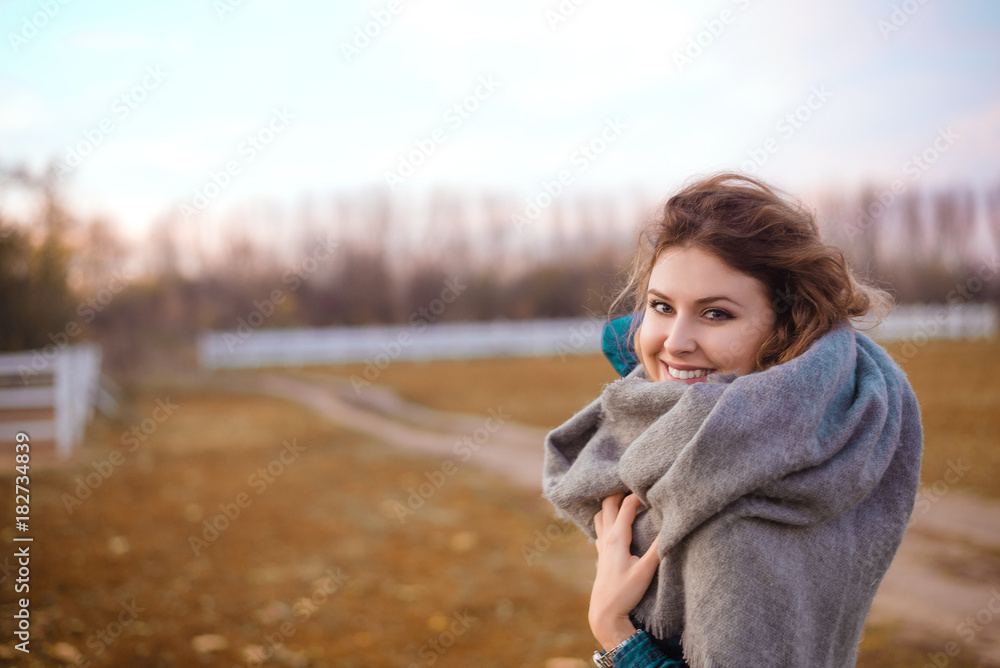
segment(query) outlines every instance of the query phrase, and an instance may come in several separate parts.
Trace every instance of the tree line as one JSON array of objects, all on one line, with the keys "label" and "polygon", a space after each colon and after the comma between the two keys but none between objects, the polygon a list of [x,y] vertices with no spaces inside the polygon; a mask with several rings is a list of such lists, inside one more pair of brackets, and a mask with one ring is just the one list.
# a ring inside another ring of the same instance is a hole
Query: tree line
[{"label": "tree line", "polygon": [[[398,201],[377,190],[329,198],[325,207],[308,197],[293,208],[249,211],[211,242],[204,236],[205,223],[168,216],[154,225],[142,244],[129,245],[107,219],[82,220],[65,205],[54,173],[31,174],[22,169],[3,169],[0,180],[0,350],[38,349],[59,340],[97,340],[103,344],[106,365],[120,370],[137,369],[153,361],[194,363],[194,343],[201,330],[233,330],[253,313],[263,328],[406,323],[418,318],[430,321],[521,319],[603,315],[624,280],[639,226],[656,211],[657,202],[641,196],[603,195],[557,199],[525,227],[523,215],[526,199],[510,195],[440,192],[419,203]],[[996,265],[996,234],[1000,229],[1000,187],[984,193],[956,189],[932,192],[913,190],[887,198],[886,191],[872,188],[854,196],[829,196],[812,204],[824,235],[842,248],[857,273],[895,293],[899,302],[945,302],[950,292],[989,261]],[[996,302],[1000,296],[997,281],[986,281],[972,300]],[[444,309],[428,310],[446,289],[453,297]],[[16,215],[7,202],[22,202]],[[274,240],[279,234],[288,241],[281,248]],[[263,230],[254,237],[245,229]]]}]

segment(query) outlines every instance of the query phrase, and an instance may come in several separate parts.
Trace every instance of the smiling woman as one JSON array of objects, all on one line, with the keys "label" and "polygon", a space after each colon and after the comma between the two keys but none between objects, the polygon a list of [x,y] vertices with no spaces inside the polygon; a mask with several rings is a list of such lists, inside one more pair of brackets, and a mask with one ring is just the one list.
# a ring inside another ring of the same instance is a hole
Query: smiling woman
[{"label": "smiling woman", "polygon": [[693,383],[704,381],[710,373],[730,371],[746,374],[753,370],[755,354],[773,327],[774,311],[766,296],[766,288],[759,280],[731,268],[709,252],[695,246],[684,250],[668,249],[657,261],[650,274],[647,307],[636,348],[651,380]]},{"label": "smiling woman", "polygon": [[622,338],[635,349],[607,354],[624,377],[605,386],[601,396],[546,436],[543,490],[561,517],[575,521],[595,542],[598,558],[588,620],[602,650],[595,655],[596,665],[713,668],[738,665],[843,668],[854,665],[863,624],[878,585],[899,546],[915,502],[923,446],[919,406],[905,375],[889,355],[849,322],[873,314],[876,325],[892,302],[887,292],[856,281],[841,251],[823,241],[811,213],[757,180],[734,174],[720,174],[689,186],[671,198],[641,236],[627,285],[611,307],[632,296],[631,326]]},{"label": "smiling woman", "polygon": [[754,178],[725,172],[693,184],[670,198],[656,219],[641,234],[627,285],[616,298],[611,310],[630,297],[635,315],[634,347],[651,379],[671,379],[665,364],[680,370],[708,368],[749,373],[795,358],[843,318],[862,318],[872,311],[876,317],[872,327],[891,309],[892,298],[886,291],[856,281],[841,251],[823,240],[811,212]]}]

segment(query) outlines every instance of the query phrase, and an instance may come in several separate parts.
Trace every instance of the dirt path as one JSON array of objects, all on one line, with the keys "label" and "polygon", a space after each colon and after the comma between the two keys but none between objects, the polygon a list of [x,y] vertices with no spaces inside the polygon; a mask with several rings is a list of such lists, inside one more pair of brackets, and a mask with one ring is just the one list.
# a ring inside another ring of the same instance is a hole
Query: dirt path
[{"label": "dirt path", "polygon": [[[877,593],[870,616],[875,623],[898,623],[899,633],[933,649],[927,663],[941,667],[950,664],[950,657],[975,658],[1000,667],[1000,503],[948,488],[936,494],[929,491],[917,508],[900,549]],[[328,419],[396,446],[484,466],[507,476],[514,483],[540,492],[545,430],[518,424],[508,415],[478,416],[438,412],[405,402],[389,390],[371,385],[359,396],[348,383],[329,378],[303,379],[277,375],[256,376],[256,391],[297,401],[314,409]]]},{"label": "dirt path", "polygon": [[512,422],[512,416],[501,411],[482,416],[445,413],[428,409],[406,402],[390,390],[371,385],[359,396],[349,383],[326,379],[310,382],[279,375],[260,376],[258,389],[265,393],[294,400],[314,409],[328,419],[396,446],[461,461],[467,461],[500,472],[517,484],[541,491],[542,447],[546,431]]}]

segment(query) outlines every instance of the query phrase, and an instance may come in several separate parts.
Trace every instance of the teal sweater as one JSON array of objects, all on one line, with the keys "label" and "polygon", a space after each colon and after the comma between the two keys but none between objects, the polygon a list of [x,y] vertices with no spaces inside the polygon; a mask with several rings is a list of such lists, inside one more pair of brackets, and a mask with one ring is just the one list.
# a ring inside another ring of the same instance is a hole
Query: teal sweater
[{"label": "teal sweater", "polygon": [[636,321],[636,316],[628,315],[611,321],[605,324],[602,336],[602,348],[605,355],[619,374],[624,378],[638,363],[638,358],[632,345],[633,325]]},{"label": "teal sweater", "polygon": [[[643,630],[638,635],[627,643],[614,657],[614,664],[616,668],[688,668],[688,664],[683,660],[679,640],[676,636],[665,641],[658,641]],[[665,651],[664,647],[668,648],[674,651]]]}]

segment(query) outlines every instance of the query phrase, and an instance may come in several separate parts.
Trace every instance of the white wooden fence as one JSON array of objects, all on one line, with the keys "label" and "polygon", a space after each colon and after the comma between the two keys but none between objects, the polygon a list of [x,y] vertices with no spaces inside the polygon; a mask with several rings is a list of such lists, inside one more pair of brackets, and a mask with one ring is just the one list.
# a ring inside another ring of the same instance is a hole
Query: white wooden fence
[{"label": "white wooden fence", "polygon": [[[27,433],[32,443],[52,441],[59,456],[64,458],[81,441],[86,424],[93,415],[95,404],[100,398],[101,349],[97,344],[88,343],[69,346],[59,350],[39,350],[4,354],[0,354],[0,443],[13,442],[17,433],[22,431]],[[53,417],[37,417],[38,413],[48,413],[50,408]],[[34,415],[25,419],[24,414]]]},{"label": "white wooden fence", "polygon": [[491,357],[509,355],[549,355],[599,351],[603,319],[554,319],[550,320],[473,322],[403,325],[261,330],[238,332],[206,332],[199,337],[199,362],[205,368],[299,365],[368,361],[378,364],[398,359],[422,360],[456,358]]},{"label": "white wooden fence", "polygon": [[[361,362],[383,367],[395,359],[422,360],[507,356],[555,356],[599,353],[605,318],[447,323],[406,325],[262,330],[247,329],[237,332],[206,332],[199,337],[198,348],[200,364],[208,369],[241,367],[292,366]],[[998,335],[998,317],[995,305],[950,305],[899,305],[878,328],[866,333],[880,341],[911,340],[921,344],[924,339],[947,338],[992,338]]]},{"label": "white wooden fence", "polygon": [[994,338],[998,335],[998,308],[992,304],[911,304],[896,306],[878,328],[867,332],[872,338],[882,342],[911,340],[919,344],[924,340],[937,339],[961,339]]}]

